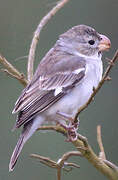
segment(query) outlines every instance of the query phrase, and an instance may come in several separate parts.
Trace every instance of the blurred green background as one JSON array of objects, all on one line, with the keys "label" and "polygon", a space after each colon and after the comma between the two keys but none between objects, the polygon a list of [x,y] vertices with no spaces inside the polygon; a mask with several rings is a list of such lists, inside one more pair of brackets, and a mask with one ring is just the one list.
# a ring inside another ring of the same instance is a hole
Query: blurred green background
[{"label": "blurred green background", "polygon": [[[74,149],[74,147],[69,143],[64,142],[65,138],[61,135],[54,132],[36,132],[33,136],[27,143],[23,149],[15,170],[11,173],[8,172],[8,166],[10,157],[20,132],[20,129],[12,133],[11,130],[15,121],[15,116],[11,114],[15,102],[24,87],[16,80],[5,75],[4,73],[0,72],[0,147],[0,180],[21,180],[43,180],[47,179],[54,180],[56,179],[55,170],[42,165],[36,160],[29,157],[29,153],[38,153],[41,155],[50,157],[56,161],[63,153]],[[106,35],[111,39],[112,45],[111,50],[104,55],[104,66],[106,67],[105,57],[111,58],[118,47],[118,0],[92,0],[88,1],[84,0],[70,0],[70,2],[54,16],[51,20],[45,27],[41,35],[36,54],[35,68],[48,50],[53,46],[59,35],[66,31],[71,27],[80,24],[86,24],[92,26],[99,32]],[[15,61],[16,58],[23,56],[27,57],[33,33],[42,17],[55,5],[55,0],[19,0],[21,1],[13,0],[0,0],[0,52],[13,64],[22,72],[26,73],[27,59]],[[99,123],[102,127],[102,135],[107,158],[118,165],[118,114],[118,89],[118,63],[113,69],[111,75],[112,81],[105,83],[105,84],[95,98],[95,101],[89,106],[87,110],[82,113],[80,118],[81,120],[79,131],[82,135],[86,136],[97,154],[99,150],[96,139],[96,127]],[[107,178],[102,175],[83,158],[77,157],[69,159],[79,164],[82,168],[76,169],[69,173],[63,173],[63,180],[79,179],[84,180],[106,180]],[[1,64],[0,68],[3,68]]]}]

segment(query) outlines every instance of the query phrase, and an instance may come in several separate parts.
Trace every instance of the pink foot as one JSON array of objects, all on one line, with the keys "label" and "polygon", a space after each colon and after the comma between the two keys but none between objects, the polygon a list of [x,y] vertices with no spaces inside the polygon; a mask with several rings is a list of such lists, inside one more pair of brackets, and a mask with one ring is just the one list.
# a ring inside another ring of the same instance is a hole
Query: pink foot
[{"label": "pink foot", "polygon": [[66,131],[67,129],[67,137],[66,141],[69,142],[71,142],[77,140],[78,136],[77,129],[78,131],[79,122],[75,123],[73,118],[69,115],[62,112],[59,112],[58,110],[57,115],[58,115],[65,120],[69,122],[69,124],[67,125],[59,123],[59,125],[65,129]]}]

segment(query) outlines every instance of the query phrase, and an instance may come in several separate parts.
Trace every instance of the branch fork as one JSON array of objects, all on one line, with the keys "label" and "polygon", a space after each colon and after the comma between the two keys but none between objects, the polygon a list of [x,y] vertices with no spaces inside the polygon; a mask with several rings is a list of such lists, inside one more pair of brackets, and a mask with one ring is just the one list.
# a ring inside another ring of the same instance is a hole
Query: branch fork
[{"label": "branch fork", "polygon": [[[41,163],[44,164],[49,167],[57,169],[57,179],[60,180],[61,178],[61,171],[62,169],[67,172],[69,172],[74,168],[80,168],[80,166],[74,163],[70,163],[66,162],[69,158],[69,157],[74,156],[82,156],[82,154],[80,152],[76,151],[72,151],[65,153],[57,162],[52,160],[49,158],[42,156],[34,154],[32,154],[29,156],[40,160]],[[65,168],[65,166],[68,167],[70,168]]]}]

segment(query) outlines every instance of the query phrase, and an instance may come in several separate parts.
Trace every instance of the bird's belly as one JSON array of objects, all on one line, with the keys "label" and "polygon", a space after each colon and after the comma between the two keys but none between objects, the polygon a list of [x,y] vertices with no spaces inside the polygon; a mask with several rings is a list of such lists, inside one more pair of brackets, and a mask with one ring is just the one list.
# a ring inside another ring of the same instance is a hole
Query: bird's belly
[{"label": "bird's belly", "polygon": [[47,110],[45,115],[48,117],[46,119],[50,120],[48,121],[53,121],[56,117],[56,115],[57,111],[65,113],[69,115],[74,118],[75,116],[75,115],[80,107],[85,104],[91,95],[93,91],[93,87],[96,87],[96,81],[95,84],[93,80],[84,79],[79,85],[74,88],[73,89],[71,92],[66,95],[51,107]]},{"label": "bird's belly", "polygon": [[93,64],[95,65],[89,64],[89,68],[87,67],[86,75],[85,76],[81,81],[76,87],[72,89],[72,91],[68,93],[68,94],[63,97],[57,102],[43,113],[45,113],[46,120],[53,121],[56,117],[56,115],[57,111],[65,113],[69,115],[73,118],[74,118],[79,108],[85,104],[88,100],[93,92],[93,87],[97,87],[98,84],[102,77],[102,64],[101,60],[98,67],[98,64]]}]

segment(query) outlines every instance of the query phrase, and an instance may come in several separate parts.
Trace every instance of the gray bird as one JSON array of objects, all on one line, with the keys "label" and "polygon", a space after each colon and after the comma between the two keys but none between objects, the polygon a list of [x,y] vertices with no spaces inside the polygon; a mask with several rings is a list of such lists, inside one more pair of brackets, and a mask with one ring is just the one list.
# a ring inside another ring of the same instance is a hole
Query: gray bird
[{"label": "gray bird", "polygon": [[58,37],[59,38],[55,44],[44,57],[41,61],[34,75],[32,80],[22,92],[21,95],[17,101],[14,108],[13,113],[18,113],[18,116],[15,125],[14,129],[21,127],[23,124],[23,129],[18,141],[12,154],[9,166],[9,171],[13,170],[18,158],[21,151],[23,147],[26,142],[41,125],[48,121],[49,122],[63,123],[60,116],[60,119],[57,113],[64,115],[68,121],[74,119],[78,109],[87,102],[91,95],[93,91],[93,87],[97,87],[102,77],[103,67],[101,59],[102,55],[102,51],[107,51],[110,47],[110,40],[105,36],[98,33],[92,28],[88,26],[84,25],[79,25],[70,29],[66,32]]}]

